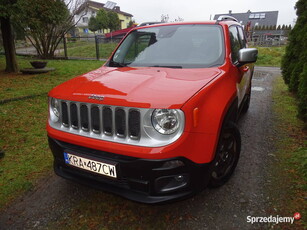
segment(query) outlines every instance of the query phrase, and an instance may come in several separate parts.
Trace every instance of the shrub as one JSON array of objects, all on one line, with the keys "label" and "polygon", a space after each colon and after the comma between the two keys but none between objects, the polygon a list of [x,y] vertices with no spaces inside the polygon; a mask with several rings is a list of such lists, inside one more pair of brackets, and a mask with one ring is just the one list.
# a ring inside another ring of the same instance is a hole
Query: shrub
[{"label": "shrub", "polygon": [[299,103],[299,116],[305,121],[307,121],[307,68],[307,28],[307,0],[298,0],[295,6],[297,15],[298,15],[297,22],[295,26],[291,31],[289,35],[289,43],[286,49],[286,53],[282,60],[282,72],[285,83],[289,86],[289,91],[296,93]]},{"label": "shrub", "polygon": [[299,115],[302,120],[307,121],[307,65],[305,62],[303,69],[303,70],[299,77],[299,85],[298,89],[299,103]]}]

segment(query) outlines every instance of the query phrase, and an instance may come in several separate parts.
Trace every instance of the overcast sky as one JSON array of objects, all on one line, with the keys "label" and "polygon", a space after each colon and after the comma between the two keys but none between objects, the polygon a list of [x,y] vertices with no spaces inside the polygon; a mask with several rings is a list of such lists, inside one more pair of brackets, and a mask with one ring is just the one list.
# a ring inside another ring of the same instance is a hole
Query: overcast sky
[{"label": "overcast sky", "polygon": [[[211,14],[213,19],[215,14],[219,14],[228,13],[230,9],[234,13],[243,13],[249,10],[254,11],[279,11],[278,20],[278,24],[293,24],[293,21],[296,17],[294,7],[297,0],[222,0],[158,0],[153,0],[149,1],[143,0],[112,0],[114,3],[115,1],[122,11],[132,14],[136,22],[139,23],[151,21],[160,21],[162,13],[163,15],[169,14],[170,22],[179,17],[183,18],[186,21],[198,21],[209,20]],[[99,2],[106,3],[108,0],[93,0]]]}]

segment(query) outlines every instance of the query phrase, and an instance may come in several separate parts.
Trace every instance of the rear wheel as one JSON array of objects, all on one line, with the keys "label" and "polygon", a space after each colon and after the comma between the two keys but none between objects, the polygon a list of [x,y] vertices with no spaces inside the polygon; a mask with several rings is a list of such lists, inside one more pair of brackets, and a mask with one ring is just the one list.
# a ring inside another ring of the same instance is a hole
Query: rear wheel
[{"label": "rear wheel", "polygon": [[218,187],[226,183],[230,178],[236,167],[240,155],[241,143],[241,138],[239,130],[234,122],[229,122],[223,127],[220,135],[219,142],[217,147],[216,154],[214,159],[211,163],[209,169],[210,178],[209,185],[211,187]]}]

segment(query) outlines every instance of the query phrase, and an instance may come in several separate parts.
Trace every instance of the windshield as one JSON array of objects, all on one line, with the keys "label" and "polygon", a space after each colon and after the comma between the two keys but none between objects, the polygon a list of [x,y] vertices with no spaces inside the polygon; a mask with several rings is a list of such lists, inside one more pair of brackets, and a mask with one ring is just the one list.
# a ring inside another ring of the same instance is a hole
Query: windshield
[{"label": "windshield", "polygon": [[175,25],[154,27],[136,30],[129,34],[122,43],[112,57],[108,65],[115,67],[122,67],[126,66],[135,67],[159,67],[182,68],[200,68],[218,66],[224,64],[224,48],[222,28],[217,25],[210,25],[192,24],[190,25]]}]

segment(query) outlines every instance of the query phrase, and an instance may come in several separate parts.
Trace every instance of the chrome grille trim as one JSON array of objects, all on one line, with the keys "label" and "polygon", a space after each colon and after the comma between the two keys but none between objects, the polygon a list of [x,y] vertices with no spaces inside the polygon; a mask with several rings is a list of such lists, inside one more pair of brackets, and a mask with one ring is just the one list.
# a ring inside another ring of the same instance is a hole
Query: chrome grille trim
[{"label": "chrome grille trim", "polygon": [[[68,130],[73,129],[77,130],[81,133],[84,132],[96,134],[100,134],[103,129],[105,135],[111,136],[115,135],[120,138],[126,138],[127,134],[130,129],[128,121],[131,109],[124,107],[118,107],[101,105],[80,103],[76,102],[61,101],[62,126],[61,129],[67,128]],[[105,108],[107,112],[104,116],[108,116],[104,121],[102,112]],[[135,140],[139,139],[140,133],[135,136],[129,136]],[[105,127],[109,129],[111,126],[111,132],[106,131]],[[105,123],[109,121],[111,122],[109,124]],[[132,111],[136,111],[135,109]]]},{"label": "chrome grille trim", "polygon": [[[164,135],[157,132],[152,125],[151,118],[154,109],[116,106],[90,103],[78,102],[58,99],[60,106],[59,111],[60,117],[58,121],[54,122],[49,118],[49,123],[52,128],[65,132],[81,136],[107,141],[124,144],[148,147],[159,147],[167,145],[177,140],[182,135],[184,128],[185,118],[184,113],[180,110],[180,118],[181,124],[178,132],[170,135]],[[116,128],[116,111],[123,111],[124,115],[118,114],[124,120],[124,128],[123,132],[119,132]],[[99,108],[99,121],[95,124],[99,123],[99,130],[93,129],[92,114],[92,108]],[[71,114],[71,108],[75,105],[77,109],[77,116]],[[72,120],[77,118],[78,126],[72,125]],[[82,107],[87,109],[86,114],[81,114]],[[109,115],[106,115],[104,111],[108,111]],[[65,107],[67,107],[67,115],[66,111]],[[86,122],[86,115],[88,119]]]}]

